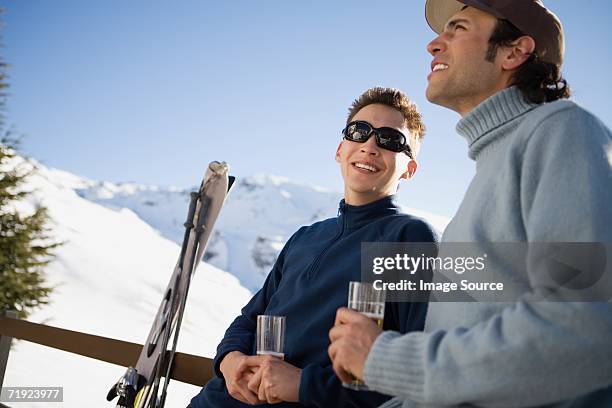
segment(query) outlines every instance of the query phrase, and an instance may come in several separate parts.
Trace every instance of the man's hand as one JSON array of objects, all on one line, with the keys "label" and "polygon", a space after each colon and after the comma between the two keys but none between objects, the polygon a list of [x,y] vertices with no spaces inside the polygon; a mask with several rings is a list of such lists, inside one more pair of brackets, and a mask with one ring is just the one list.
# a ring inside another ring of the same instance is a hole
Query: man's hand
[{"label": "man's hand", "polygon": [[260,364],[260,368],[252,377],[248,384],[248,388],[253,392],[258,394],[258,398],[271,404],[282,402],[299,402],[299,391],[301,376],[301,369],[275,357],[268,355],[258,356]]},{"label": "man's hand", "polygon": [[266,401],[258,399],[257,394],[249,390],[247,384],[257,371],[258,367],[250,364],[249,358],[250,357],[238,351],[234,351],[227,354],[220,363],[220,370],[224,376],[226,385],[229,393],[232,397],[244,403],[252,405],[260,404]]},{"label": "man's hand", "polygon": [[363,380],[363,374],[365,362],[371,348],[377,337],[382,333],[382,329],[378,327],[374,321],[363,315],[347,308],[340,308],[337,312],[334,326],[329,333],[331,344],[328,349],[328,353],[333,364],[333,369],[343,383],[350,383],[355,378]]}]

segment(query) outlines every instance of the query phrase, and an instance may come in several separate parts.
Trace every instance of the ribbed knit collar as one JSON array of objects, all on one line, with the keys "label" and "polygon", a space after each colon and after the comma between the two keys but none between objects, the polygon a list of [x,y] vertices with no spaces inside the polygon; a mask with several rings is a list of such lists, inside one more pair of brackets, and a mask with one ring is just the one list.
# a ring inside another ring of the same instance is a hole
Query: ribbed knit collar
[{"label": "ribbed knit collar", "polygon": [[459,121],[456,126],[456,131],[467,140],[469,148],[469,157],[475,159],[476,153],[482,149],[488,142],[484,136],[503,125],[538,106],[525,100],[517,87],[513,86],[500,91],[485,100]]},{"label": "ribbed knit collar", "polygon": [[346,204],[344,198],[340,201],[338,213],[339,217],[338,218],[340,224],[344,224],[345,228],[350,230],[359,228],[375,219],[385,216],[400,213],[400,206],[396,202],[396,195],[391,195],[365,205],[358,206]]}]

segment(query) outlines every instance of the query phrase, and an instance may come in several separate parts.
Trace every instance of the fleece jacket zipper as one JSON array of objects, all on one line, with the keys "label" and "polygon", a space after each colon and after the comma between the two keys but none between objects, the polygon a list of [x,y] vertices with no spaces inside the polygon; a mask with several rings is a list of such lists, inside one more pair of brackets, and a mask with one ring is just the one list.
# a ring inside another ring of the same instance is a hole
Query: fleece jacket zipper
[{"label": "fleece jacket zipper", "polygon": [[334,243],[338,241],[343,234],[346,226],[346,214],[344,214],[341,229],[331,241],[312,263],[310,267],[306,276],[310,279],[314,277],[318,271],[321,259],[324,257],[334,244]]}]

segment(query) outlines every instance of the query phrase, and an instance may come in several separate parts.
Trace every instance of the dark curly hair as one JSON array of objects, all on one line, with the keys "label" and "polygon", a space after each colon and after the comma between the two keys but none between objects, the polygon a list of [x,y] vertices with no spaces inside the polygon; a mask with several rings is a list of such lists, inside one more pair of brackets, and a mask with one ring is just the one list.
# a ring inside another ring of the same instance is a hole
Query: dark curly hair
[{"label": "dark curly hair", "polygon": [[[529,57],[517,70],[512,77],[512,85],[515,85],[522,93],[525,99],[533,103],[538,104],[557,100],[571,96],[571,91],[567,82],[561,75],[560,69],[557,65],[540,60],[537,52],[533,52]],[[498,18],[496,26],[489,40],[489,47],[487,51],[485,59],[492,63],[499,47],[510,46],[512,42],[524,35],[517,27],[507,20]]]}]

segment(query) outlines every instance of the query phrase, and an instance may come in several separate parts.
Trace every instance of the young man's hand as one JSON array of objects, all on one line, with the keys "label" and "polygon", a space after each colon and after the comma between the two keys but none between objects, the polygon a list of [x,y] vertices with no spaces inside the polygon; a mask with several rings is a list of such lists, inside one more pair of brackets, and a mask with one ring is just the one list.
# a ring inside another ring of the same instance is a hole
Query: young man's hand
[{"label": "young man's hand", "polygon": [[301,376],[301,369],[275,357],[268,355],[253,357],[258,359],[259,369],[252,377],[248,384],[248,388],[253,392],[258,394],[258,398],[272,404],[284,401],[287,402],[299,402],[299,391]]},{"label": "young man's hand", "polygon": [[248,385],[249,380],[254,376],[258,369],[258,365],[251,365],[248,359],[250,357],[238,351],[234,351],[229,353],[224,357],[219,366],[224,378],[229,394],[234,398],[246,404],[254,405],[262,403],[266,401],[258,399],[257,394],[249,390]]},{"label": "young man's hand", "polygon": [[355,378],[363,381],[363,373],[366,359],[372,346],[376,339],[382,332],[375,322],[362,314],[347,308],[340,308],[337,312],[334,327],[330,330],[329,335],[331,343],[328,349],[328,353],[333,364],[333,369],[343,383],[350,383]]}]

